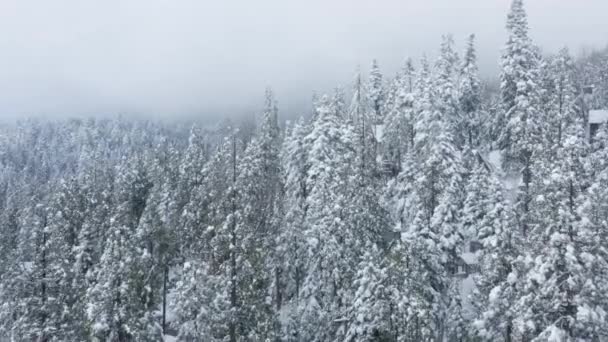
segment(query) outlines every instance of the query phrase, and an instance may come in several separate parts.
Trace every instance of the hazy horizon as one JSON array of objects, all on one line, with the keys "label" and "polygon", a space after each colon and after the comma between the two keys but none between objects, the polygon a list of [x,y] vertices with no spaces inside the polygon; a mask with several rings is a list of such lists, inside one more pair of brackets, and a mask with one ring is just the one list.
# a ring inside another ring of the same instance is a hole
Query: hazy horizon
[{"label": "hazy horizon", "polygon": [[[258,111],[262,107],[264,88],[269,85],[275,90],[282,113],[293,117],[308,109],[312,92],[324,93],[339,85],[349,88],[354,71],[359,64],[366,74],[373,58],[378,60],[384,76],[390,78],[408,56],[416,60],[423,54],[434,57],[443,34],[452,34],[460,51],[467,36],[475,32],[482,77],[497,77],[500,52],[505,40],[505,19],[511,0],[428,0],[423,3],[397,0],[357,1],[338,0],[327,3],[317,0],[299,3],[276,0],[267,0],[250,3],[243,1],[194,1],[145,0],[92,2],[71,0],[45,1],[24,0],[0,2],[0,71],[0,117],[109,115],[120,113],[168,117],[241,115]],[[547,54],[567,45],[575,55],[584,49],[603,48],[608,44],[608,26],[605,22],[608,5],[606,0],[526,0],[532,38]]]}]

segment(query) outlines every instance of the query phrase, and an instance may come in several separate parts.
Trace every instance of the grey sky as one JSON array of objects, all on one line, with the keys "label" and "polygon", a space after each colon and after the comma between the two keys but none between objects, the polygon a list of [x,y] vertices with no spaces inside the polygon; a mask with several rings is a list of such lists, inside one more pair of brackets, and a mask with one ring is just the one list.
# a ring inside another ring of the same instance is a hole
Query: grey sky
[{"label": "grey sky", "polygon": [[[261,108],[265,85],[271,85],[276,91],[282,111],[294,112],[305,108],[313,90],[327,91],[337,84],[349,82],[357,63],[366,71],[373,57],[378,59],[383,72],[391,76],[407,56],[418,58],[424,52],[433,57],[443,33],[452,33],[460,46],[469,33],[476,33],[481,69],[486,74],[497,73],[497,63],[504,40],[504,23],[510,0],[238,0],[0,0],[0,117],[31,115],[66,115],[73,116],[124,112],[155,115],[243,113]],[[604,47],[608,42],[608,0],[526,0],[533,40],[547,51],[554,51],[566,44],[576,53],[585,47]]]}]

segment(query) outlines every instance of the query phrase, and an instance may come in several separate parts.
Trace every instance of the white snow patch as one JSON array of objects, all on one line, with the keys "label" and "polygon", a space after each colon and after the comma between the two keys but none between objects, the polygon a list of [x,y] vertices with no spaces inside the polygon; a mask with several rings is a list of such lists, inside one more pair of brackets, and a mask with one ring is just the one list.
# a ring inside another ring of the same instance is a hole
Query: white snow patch
[{"label": "white snow patch", "polygon": [[547,341],[550,342],[557,342],[566,341],[566,333],[561,329],[553,325],[547,329]]},{"label": "white snow patch", "polygon": [[511,201],[512,202],[514,202],[517,196],[517,191],[522,181],[522,176],[519,174],[515,175],[510,175],[503,178],[502,181],[504,185],[506,191],[505,198]]},{"label": "white snow patch", "polygon": [[376,141],[381,142],[383,141],[384,133],[385,124],[380,124],[379,125],[375,125],[375,135]]},{"label": "white snow patch", "polygon": [[513,203],[516,198],[517,190],[520,185],[522,181],[522,177],[520,173],[512,174],[505,174],[501,172],[502,168],[501,166],[502,162],[502,152],[499,150],[493,150],[488,153],[487,159],[489,163],[493,166],[494,170],[497,170],[496,175],[500,179],[505,191],[505,198]]},{"label": "white snow patch", "polygon": [[501,287],[497,286],[490,291],[489,296],[489,301],[490,303],[494,303],[499,299],[501,291]]},{"label": "white snow patch", "polygon": [[22,264],[23,270],[28,272],[32,270],[33,268],[33,262],[26,261],[28,262],[23,262]]},{"label": "white snow patch", "polygon": [[177,341],[177,337],[168,335],[164,335],[164,342],[175,342]]},{"label": "white snow patch", "polygon": [[290,302],[282,307],[281,308],[279,312],[279,321],[283,327],[289,325],[292,314],[295,307],[294,303]]},{"label": "white snow patch", "polygon": [[608,121],[608,109],[603,109],[605,110],[590,110],[589,113],[589,123],[592,124],[600,124],[604,123]]},{"label": "white snow patch", "polygon": [[501,151],[499,150],[493,150],[489,152],[488,157],[488,161],[491,163],[495,170],[500,170],[501,168],[501,158],[502,160]]},{"label": "white snow patch", "polygon": [[462,258],[464,262],[470,265],[474,265],[478,263],[478,259],[476,254],[471,252],[465,252],[461,254],[461,258]]},{"label": "white snow patch", "polygon": [[472,274],[461,280],[460,289],[461,300],[463,307],[463,314],[469,318],[473,318],[475,314],[472,299],[472,295],[476,287],[474,279]]}]

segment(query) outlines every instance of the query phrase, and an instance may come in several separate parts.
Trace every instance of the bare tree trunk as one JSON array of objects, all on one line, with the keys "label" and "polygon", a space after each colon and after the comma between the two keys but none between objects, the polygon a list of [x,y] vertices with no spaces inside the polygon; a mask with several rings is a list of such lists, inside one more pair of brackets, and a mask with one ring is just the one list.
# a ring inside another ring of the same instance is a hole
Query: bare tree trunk
[{"label": "bare tree trunk", "polygon": [[163,281],[163,298],[162,319],[162,328],[163,334],[166,334],[166,314],[167,292],[168,272],[168,268],[165,264],[164,270]]}]

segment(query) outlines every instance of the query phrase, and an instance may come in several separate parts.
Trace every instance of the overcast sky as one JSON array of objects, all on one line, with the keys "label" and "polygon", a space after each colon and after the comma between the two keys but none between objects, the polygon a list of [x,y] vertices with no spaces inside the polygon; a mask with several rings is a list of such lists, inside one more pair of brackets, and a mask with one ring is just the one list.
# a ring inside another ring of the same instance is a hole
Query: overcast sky
[{"label": "overcast sky", "polygon": [[[335,85],[349,82],[358,63],[366,72],[373,57],[377,58],[384,73],[391,75],[407,56],[418,58],[424,53],[434,56],[443,33],[452,33],[461,48],[468,33],[476,33],[481,69],[486,75],[495,74],[501,47],[505,39],[504,24],[510,0],[134,0],[0,0],[0,117],[55,115],[72,116],[123,113],[162,115],[241,113],[260,110],[264,89],[268,84],[276,90],[281,110],[293,113],[305,108],[313,90],[328,91]],[[608,44],[608,0],[526,0],[533,40],[547,52],[568,45],[575,53],[586,47],[602,47]]]}]

